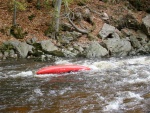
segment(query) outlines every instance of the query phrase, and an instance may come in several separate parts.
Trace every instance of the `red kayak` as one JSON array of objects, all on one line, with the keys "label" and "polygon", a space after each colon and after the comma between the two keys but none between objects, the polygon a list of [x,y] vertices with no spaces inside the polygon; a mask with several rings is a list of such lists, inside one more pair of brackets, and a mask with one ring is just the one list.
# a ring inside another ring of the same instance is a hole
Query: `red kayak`
[{"label": "red kayak", "polygon": [[36,73],[37,74],[57,74],[71,72],[76,72],[82,70],[90,70],[90,68],[85,66],[77,65],[56,65],[54,66],[50,66],[39,69]]}]

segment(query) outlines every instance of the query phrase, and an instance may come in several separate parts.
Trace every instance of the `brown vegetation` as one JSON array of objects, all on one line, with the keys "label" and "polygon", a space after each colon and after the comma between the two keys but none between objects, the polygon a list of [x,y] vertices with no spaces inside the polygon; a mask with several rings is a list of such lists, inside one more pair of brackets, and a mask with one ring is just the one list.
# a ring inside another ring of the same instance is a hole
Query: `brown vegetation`
[{"label": "brown vegetation", "polygon": [[[120,1],[117,3],[112,4],[106,3],[100,0],[92,0],[84,4],[78,4],[74,2],[74,3],[69,6],[71,10],[75,12],[75,13],[79,12],[83,15],[85,13],[86,9],[89,9],[91,13],[91,17],[90,17],[94,23],[95,26],[91,34],[95,36],[97,36],[98,33],[102,27],[104,22],[110,23],[115,25],[114,20],[117,19],[121,18],[125,15],[130,14],[134,16],[137,20],[139,22],[141,22],[141,20],[144,16],[146,12],[133,10],[136,9],[127,2],[129,1]],[[39,40],[49,39],[50,37],[45,36],[44,32],[47,30],[52,20],[52,16],[53,8],[51,7],[47,8],[43,6],[39,11],[35,6],[36,2],[34,0],[30,3],[27,3],[27,7],[25,11],[18,11],[17,16],[17,24],[19,24],[27,34],[24,39],[18,39],[21,41],[27,40],[27,39],[35,37]],[[1,43],[6,40],[15,40],[15,38],[14,37],[10,35],[10,28],[12,25],[13,11],[9,10],[7,2],[3,0],[0,0],[0,5],[1,3],[0,10],[0,43]],[[75,24],[80,28],[81,28],[80,24],[84,28],[88,28],[88,29],[92,27],[89,23],[88,21],[82,20],[79,23],[77,20],[73,22]],[[65,22],[69,23],[67,18],[65,16],[61,19],[61,23]],[[108,20],[103,20],[104,13],[108,14],[109,18]],[[85,42],[85,38],[88,42],[88,39],[86,39],[87,35],[83,35],[79,40],[79,41],[84,40]],[[62,15],[65,14],[63,13],[64,9],[62,9]]]}]

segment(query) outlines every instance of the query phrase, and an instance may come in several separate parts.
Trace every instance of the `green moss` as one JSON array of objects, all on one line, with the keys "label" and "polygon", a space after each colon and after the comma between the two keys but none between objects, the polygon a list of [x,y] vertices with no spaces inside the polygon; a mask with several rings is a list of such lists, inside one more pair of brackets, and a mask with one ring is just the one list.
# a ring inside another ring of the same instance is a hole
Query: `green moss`
[{"label": "green moss", "polygon": [[64,57],[64,53],[60,51],[54,50],[56,51],[49,52],[49,54],[59,57]]},{"label": "green moss", "polygon": [[3,44],[0,46],[0,50],[4,52],[5,51],[9,52],[10,50],[14,49],[13,45],[9,44],[7,45]]}]

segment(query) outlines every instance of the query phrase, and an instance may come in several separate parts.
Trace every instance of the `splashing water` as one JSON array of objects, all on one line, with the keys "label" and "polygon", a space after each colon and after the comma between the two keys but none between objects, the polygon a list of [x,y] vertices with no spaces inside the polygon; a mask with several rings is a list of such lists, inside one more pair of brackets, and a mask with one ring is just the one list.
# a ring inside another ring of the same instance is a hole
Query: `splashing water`
[{"label": "splashing water", "polygon": [[[66,113],[102,113],[130,113],[135,112],[146,113],[150,112],[150,56],[141,56],[137,57],[120,59],[119,58],[101,59],[76,59],[64,60],[64,59],[54,62],[50,62],[44,63],[32,61],[1,61],[0,70],[0,112],[29,112],[33,112]],[[57,64],[77,64],[87,66],[92,69],[89,71],[83,71],[70,73],[58,74],[53,74],[37,75],[35,74],[38,69],[42,67]]]}]

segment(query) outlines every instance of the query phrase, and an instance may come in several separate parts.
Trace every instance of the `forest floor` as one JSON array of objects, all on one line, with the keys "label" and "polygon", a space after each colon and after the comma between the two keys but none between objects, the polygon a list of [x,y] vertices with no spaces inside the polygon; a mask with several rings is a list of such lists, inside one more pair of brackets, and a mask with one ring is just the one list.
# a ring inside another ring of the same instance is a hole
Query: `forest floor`
[{"label": "forest floor", "polygon": [[[95,36],[97,36],[102,27],[105,22],[102,18],[103,14],[106,13],[109,17],[109,21],[111,21],[111,19],[123,17],[124,15],[131,14],[136,18],[138,22],[141,22],[146,13],[142,11],[138,11],[133,8],[129,3],[125,1],[121,1],[118,3],[105,3],[99,0],[92,0],[82,6],[79,5],[74,3],[74,4],[69,5],[70,10],[73,11],[80,12],[84,13],[85,6],[89,8],[92,12],[91,15],[95,24],[96,25],[94,31],[91,33]],[[16,19],[17,24],[19,24],[27,34],[24,39],[19,39],[20,41],[24,41],[31,38],[35,37],[39,40],[43,40],[50,39],[50,37],[45,36],[44,31],[49,28],[50,23],[52,20],[52,7],[47,8],[43,6],[40,10],[37,10],[35,0],[32,1],[34,2],[26,4],[28,5],[25,11],[18,11],[17,14],[17,21]],[[0,0],[0,40],[0,44],[5,41],[8,40],[17,40],[13,36],[9,34],[9,28],[12,26],[13,12],[8,6],[8,4],[6,1],[2,0]],[[85,21],[81,21],[81,25],[82,24],[84,28],[88,28],[92,26],[87,22]],[[89,40],[86,35],[82,35],[78,40],[79,41],[89,41]],[[61,21],[61,23],[66,22],[68,21],[64,18],[62,18]],[[34,16],[32,20],[29,19],[30,16]],[[62,6],[62,16],[63,14],[63,7],[65,6]],[[1,32],[2,30],[5,32]]]}]

